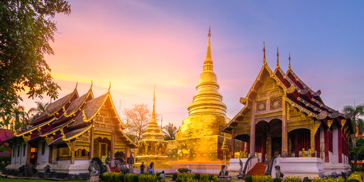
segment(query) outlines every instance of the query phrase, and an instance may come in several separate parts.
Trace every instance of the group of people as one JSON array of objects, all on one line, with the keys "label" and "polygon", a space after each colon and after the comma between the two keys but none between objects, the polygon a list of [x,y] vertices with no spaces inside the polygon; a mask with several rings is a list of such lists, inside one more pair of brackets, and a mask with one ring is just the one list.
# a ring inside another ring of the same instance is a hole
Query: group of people
[{"label": "group of people", "polygon": [[[154,162],[153,162],[149,165],[151,166],[148,166],[147,172],[152,176],[154,171]],[[140,174],[144,174],[145,170],[145,166],[143,161],[142,164],[140,167]],[[164,171],[162,171],[162,173],[158,176],[160,177],[165,178],[166,176]]]}]

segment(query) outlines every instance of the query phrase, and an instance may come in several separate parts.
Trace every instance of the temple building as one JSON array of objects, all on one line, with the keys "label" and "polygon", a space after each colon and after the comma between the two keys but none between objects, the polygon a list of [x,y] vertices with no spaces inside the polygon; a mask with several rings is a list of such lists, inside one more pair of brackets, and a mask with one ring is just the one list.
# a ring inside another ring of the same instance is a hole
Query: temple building
[{"label": "temple building", "polygon": [[18,173],[21,166],[27,165],[36,167],[38,177],[44,176],[44,169],[48,164],[51,171],[55,178],[62,178],[73,179],[76,177],[83,178],[89,173],[88,169],[90,160],[99,159],[103,162],[110,152],[112,161],[116,157],[126,157],[131,149],[137,147],[135,143],[127,137],[123,131],[126,127],[121,121],[115,109],[110,93],[110,87],[107,93],[95,98],[92,91],[92,84],[87,93],[80,96],[77,91],[77,87],[69,94],[51,103],[42,114],[32,121],[29,128],[25,130],[15,132],[13,137],[7,140],[12,149],[11,164],[5,168],[14,175]]},{"label": "temple building", "polygon": [[[300,176],[317,177],[318,175],[344,172],[350,170],[348,158],[348,141],[353,133],[353,129],[351,123],[351,114],[345,115],[325,105],[320,95],[321,91],[314,91],[303,82],[295,73],[291,68],[291,60],[289,55],[289,66],[288,71],[284,73],[279,64],[279,54],[277,48],[277,63],[274,71],[267,65],[265,54],[265,46],[262,52],[264,52],[263,65],[256,79],[250,89],[245,98],[240,98],[240,101],[244,106],[228,124],[220,127],[220,130],[231,134],[233,138],[243,141],[242,150],[248,153],[250,157],[258,156],[258,163],[264,163],[271,160],[274,156],[280,156],[276,163],[280,165],[282,173],[286,176]],[[301,167],[299,170],[292,166]]]},{"label": "temple building", "polygon": [[157,123],[155,111],[155,93],[154,91],[153,104],[153,109],[151,118],[145,133],[142,136],[142,140],[138,141],[138,154],[136,158],[136,162],[133,166],[135,169],[136,173],[140,173],[140,167],[143,161],[146,167],[145,170],[147,170],[147,166],[152,162],[154,163],[154,169],[159,172],[165,171],[166,173],[170,173],[174,172],[171,165],[168,162],[169,159],[167,155],[167,148],[168,142],[164,140],[164,136],[162,132],[162,125],[160,129]]},{"label": "temple building", "polygon": [[[209,29],[208,37],[208,41],[206,58],[203,65],[203,69],[196,87],[197,92],[193,98],[193,103],[188,108],[189,116],[183,120],[182,124],[176,134],[176,139],[168,142],[168,155],[170,163],[174,168],[185,167],[189,167],[194,172],[203,173],[201,172],[218,173],[221,165],[223,164],[223,152],[221,149],[224,138],[224,133],[218,130],[220,125],[226,125],[230,120],[226,115],[226,106],[222,101],[222,95],[218,92],[219,86],[217,82],[217,77],[213,70],[213,62],[211,58],[210,38],[211,34]],[[226,154],[229,161],[231,156],[231,152],[235,146],[237,151],[241,151],[241,141],[237,140],[232,140],[230,136],[227,140],[229,150]]]}]

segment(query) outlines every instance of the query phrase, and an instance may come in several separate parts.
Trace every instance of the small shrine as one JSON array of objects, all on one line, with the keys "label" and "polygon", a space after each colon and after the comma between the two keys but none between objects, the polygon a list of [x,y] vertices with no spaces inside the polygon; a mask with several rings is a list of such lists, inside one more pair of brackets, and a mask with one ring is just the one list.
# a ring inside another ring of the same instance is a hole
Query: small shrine
[{"label": "small shrine", "polygon": [[166,172],[170,172],[172,167],[168,162],[169,158],[167,155],[167,148],[168,142],[164,140],[164,136],[161,129],[159,128],[156,120],[155,107],[155,91],[154,91],[152,116],[149,123],[145,133],[142,135],[142,139],[138,143],[138,154],[136,158],[136,162],[133,166],[137,171],[140,170],[140,166],[143,161],[147,171],[149,165],[153,162],[154,164],[154,169],[160,172],[164,170]]}]

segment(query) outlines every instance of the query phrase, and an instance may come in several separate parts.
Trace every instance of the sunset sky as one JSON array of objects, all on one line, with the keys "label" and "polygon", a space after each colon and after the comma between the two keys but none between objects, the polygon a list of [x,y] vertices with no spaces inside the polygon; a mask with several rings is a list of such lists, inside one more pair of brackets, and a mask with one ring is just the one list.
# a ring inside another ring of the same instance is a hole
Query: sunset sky
[{"label": "sunset sky", "polygon": [[[185,0],[181,1],[161,0],[130,1],[94,0],[81,1],[69,0],[72,11],[70,15],[56,15],[58,30],[51,45],[56,54],[44,56],[51,69],[54,79],[63,88],[58,95],[61,97],[71,92],[78,80],[79,95],[84,94],[89,88],[92,79],[94,84],[93,90],[96,97],[106,93],[111,80],[111,95],[118,111],[121,98],[121,109],[131,108],[133,104],[146,104],[152,109],[153,85],[156,84],[156,112],[163,115],[164,125],[169,122],[179,126],[188,114],[187,107],[191,103],[206,54],[208,28],[211,26],[211,43],[212,59],[223,99],[227,107],[227,116],[231,118],[244,106],[239,103],[239,97],[245,97],[261,68],[263,61],[263,40],[266,45],[267,64],[274,70],[276,62],[276,50],[279,46],[281,67],[285,72],[288,67],[288,54],[291,53],[292,70],[309,86],[314,90],[322,90],[321,96],[325,104],[337,110],[342,110],[343,105],[364,104],[364,32],[364,1],[246,1]],[[26,99],[21,104],[28,108],[35,106],[34,100]],[[44,98],[42,102],[48,102],[50,98]]]}]

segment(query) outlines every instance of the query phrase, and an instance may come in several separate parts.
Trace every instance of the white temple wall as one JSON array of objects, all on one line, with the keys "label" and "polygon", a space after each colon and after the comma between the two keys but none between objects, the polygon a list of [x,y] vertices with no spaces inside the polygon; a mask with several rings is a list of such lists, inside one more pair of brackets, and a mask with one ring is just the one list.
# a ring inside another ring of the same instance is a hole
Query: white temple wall
[{"label": "white temple wall", "polygon": [[[38,141],[38,151],[37,162],[40,164],[48,163],[49,155],[49,147],[44,139],[42,139]],[[44,148],[45,146],[44,150],[44,154],[42,154],[43,141],[45,143]]]},{"label": "white temple wall", "polygon": [[57,159],[57,146],[53,146],[52,155],[52,163],[56,163]]},{"label": "white temple wall", "polygon": [[12,146],[11,157],[11,164],[14,165],[16,164],[16,154],[15,156],[16,152],[15,154],[16,148],[18,146],[14,145]]},{"label": "white temple wall", "polygon": [[[20,164],[22,165],[25,165],[26,164],[27,150],[27,145],[24,141],[21,143],[20,156],[20,162],[21,160]],[[25,148],[24,146],[25,144]]]},{"label": "white temple wall", "polygon": [[333,126],[333,148],[332,161],[333,163],[337,163],[339,162],[338,158],[339,158],[338,154],[339,155],[338,141],[339,129],[336,125],[335,123]]}]

